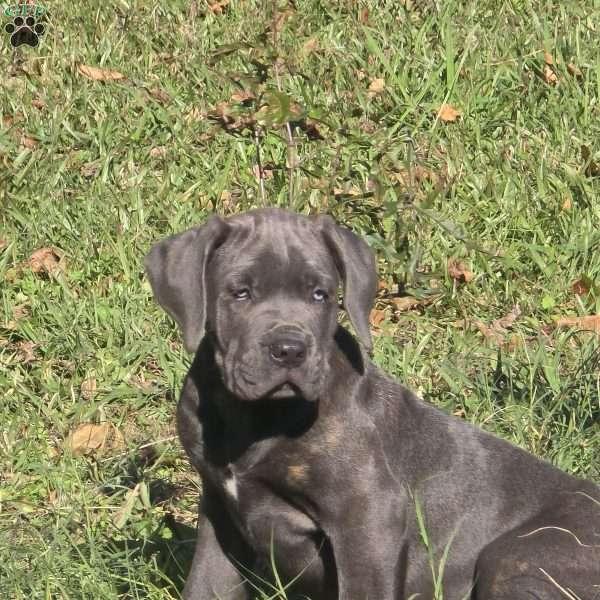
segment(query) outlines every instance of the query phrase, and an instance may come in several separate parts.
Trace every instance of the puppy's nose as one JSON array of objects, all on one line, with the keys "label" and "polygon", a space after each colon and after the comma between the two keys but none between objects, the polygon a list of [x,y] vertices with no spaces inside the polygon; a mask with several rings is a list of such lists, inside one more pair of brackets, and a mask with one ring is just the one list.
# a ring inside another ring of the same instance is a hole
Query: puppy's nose
[{"label": "puppy's nose", "polygon": [[299,338],[281,338],[274,341],[269,345],[269,352],[271,360],[279,366],[291,368],[297,367],[303,363],[306,357],[306,344]]}]

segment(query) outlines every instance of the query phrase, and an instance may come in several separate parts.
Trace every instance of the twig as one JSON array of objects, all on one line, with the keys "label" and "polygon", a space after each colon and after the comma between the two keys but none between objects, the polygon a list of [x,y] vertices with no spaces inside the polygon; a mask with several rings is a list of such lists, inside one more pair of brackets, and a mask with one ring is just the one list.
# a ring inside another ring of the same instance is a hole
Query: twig
[{"label": "twig", "polygon": [[105,458],[99,461],[101,463],[117,459],[132,453],[132,452],[139,451],[166,442],[172,441],[177,439],[177,435],[174,435],[147,443],[137,447],[138,448],[133,448],[121,453],[111,456]]},{"label": "twig", "polygon": [[260,133],[259,128],[257,125],[254,129],[254,140],[256,148],[256,156],[258,172],[259,180],[259,186],[261,199],[263,206],[266,206],[266,198],[264,182],[264,174],[261,157],[260,148]]},{"label": "twig", "polygon": [[[287,137],[286,141],[287,151],[288,183],[288,196],[289,206],[293,208],[294,196],[294,174],[296,167],[296,144],[294,139],[289,121],[286,121],[286,127]],[[272,6],[273,8],[272,39],[274,48],[278,49],[278,37],[279,17],[277,5],[277,0],[273,0]],[[283,94],[283,89],[281,81],[280,70],[280,59],[278,55],[274,63],[274,71],[276,83],[279,92]]]}]

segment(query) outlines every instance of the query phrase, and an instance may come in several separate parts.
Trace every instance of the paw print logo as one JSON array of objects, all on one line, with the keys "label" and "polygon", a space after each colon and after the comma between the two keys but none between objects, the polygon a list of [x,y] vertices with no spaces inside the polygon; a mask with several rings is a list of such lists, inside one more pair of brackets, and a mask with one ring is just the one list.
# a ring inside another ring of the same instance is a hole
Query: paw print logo
[{"label": "paw print logo", "polygon": [[24,18],[20,16],[16,16],[11,23],[6,24],[5,30],[10,36],[10,42],[13,47],[17,47],[23,44],[26,44],[32,47],[36,47],[39,43],[39,38],[45,34],[45,26],[37,21],[34,16],[28,16]]}]

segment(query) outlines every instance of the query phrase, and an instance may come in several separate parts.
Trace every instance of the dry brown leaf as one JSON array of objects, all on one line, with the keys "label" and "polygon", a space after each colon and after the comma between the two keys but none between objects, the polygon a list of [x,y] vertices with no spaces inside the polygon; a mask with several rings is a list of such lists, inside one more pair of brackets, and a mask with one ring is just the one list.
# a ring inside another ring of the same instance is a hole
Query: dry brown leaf
[{"label": "dry brown leaf", "polygon": [[368,90],[370,96],[383,92],[385,88],[385,80],[381,78],[376,78],[371,80]]},{"label": "dry brown leaf", "polygon": [[510,329],[514,323],[518,318],[521,314],[520,306],[517,303],[510,312],[502,318],[492,321],[492,327],[497,330],[502,329]]},{"label": "dry brown leaf", "polygon": [[24,318],[28,317],[30,314],[30,301],[25,302],[20,304],[13,307],[12,312],[12,316],[15,322]]},{"label": "dry brown leaf", "polygon": [[572,284],[571,288],[574,294],[581,296],[584,296],[588,294],[590,290],[586,282],[581,279],[579,279]]},{"label": "dry brown leaf", "polygon": [[125,76],[120,72],[82,64],[78,64],[77,70],[80,74],[90,79],[97,81],[116,81],[125,79]]},{"label": "dry brown leaf", "polygon": [[567,196],[564,200],[562,206],[561,205],[562,210],[570,210],[572,207],[572,203],[571,198]]},{"label": "dry brown leaf", "polygon": [[106,445],[110,430],[110,424],[107,422],[101,424],[85,423],[80,425],[72,432],[69,435],[65,441],[65,448],[69,449],[74,455],[90,454],[102,449]]},{"label": "dry brown leaf", "polygon": [[164,146],[159,146],[151,148],[150,153],[149,153],[152,158],[162,158],[166,156],[167,152],[166,147]]},{"label": "dry brown leaf", "polygon": [[256,98],[255,94],[250,90],[243,89],[231,95],[230,101],[238,103],[245,103],[252,100]]},{"label": "dry brown leaf", "polygon": [[161,104],[166,105],[170,103],[172,99],[170,95],[165,91],[159,88],[154,88],[149,90],[150,96],[156,100]]},{"label": "dry brown leaf", "polygon": [[[501,318],[492,321],[489,325],[475,319],[474,324],[483,335],[487,339],[498,345],[505,345],[506,336],[514,323],[522,313],[517,303],[508,314]],[[509,349],[514,348],[517,341],[511,337],[508,344]]]},{"label": "dry brown leaf", "polygon": [[25,364],[31,363],[35,361],[35,355],[33,351],[36,346],[37,345],[30,341],[20,341],[18,344],[18,350],[15,356],[15,358],[18,363]]},{"label": "dry brown leaf", "polygon": [[455,122],[461,117],[461,113],[456,109],[452,106],[448,104],[443,104],[440,108],[438,112],[439,118],[444,122]]},{"label": "dry brown leaf", "polygon": [[374,327],[378,327],[385,319],[386,315],[385,314],[385,310],[375,309],[375,308],[370,311],[370,315],[369,320]]},{"label": "dry brown leaf", "polygon": [[427,168],[420,165],[411,166],[409,169],[396,172],[392,174],[392,177],[398,181],[402,185],[407,186],[417,184],[426,181],[436,184],[440,182],[442,178],[441,175]]},{"label": "dry brown leaf", "polygon": [[145,394],[150,394],[156,391],[156,385],[154,380],[146,380],[143,374],[139,375],[134,375],[130,377],[129,382],[132,386],[140,390]]},{"label": "dry brown leaf", "polygon": [[572,63],[568,63],[567,68],[568,73],[573,76],[576,77],[582,77],[583,75],[582,71],[576,66]]},{"label": "dry brown leaf", "polygon": [[23,147],[30,149],[34,149],[39,145],[39,141],[27,135],[23,134],[21,137],[20,142]]},{"label": "dry brown leaf", "polygon": [[0,239],[0,251],[7,247],[8,243],[6,240],[2,239]]},{"label": "dry brown leaf", "polygon": [[303,45],[303,52],[306,56],[307,55],[315,51],[319,48],[319,41],[318,37],[310,37]]},{"label": "dry brown leaf", "polygon": [[30,268],[34,273],[39,274],[45,273],[50,275],[59,272],[64,272],[66,269],[66,260],[63,252],[55,248],[49,247],[36,250],[30,257],[28,263]]},{"label": "dry brown leaf", "polygon": [[581,149],[581,155],[586,164],[585,169],[585,173],[587,176],[594,177],[600,176],[600,166],[593,160],[591,152],[588,146],[582,144]]},{"label": "dry brown leaf", "polygon": [[402,297],[397,297],[389,299],[392,304],[393,304],[395,309],[401,312],[411,309],[424,303],[420,300],[411,296],[404,296]]},{"label": "dry brown leaf", "polygon": [[575,328],[587,331],[593,331],[600,334],[600,314],[596,315],[579,317],[560,317],[555,319],[555,326],[559,328]]},{"label": "dry brown leaf", "polygon": [[450,257],[447,263],[448,272],[449,276],[458,281],[469,283],[474,279],[474,274],[466,269],[463,263],[456,258]]},{"label": "dry brown leaf", "polygon": [[554,64],[554,60],[552,55],[549,52],[545,51],[544,54],[544,59],[547,65],[552,65]]},{"label": "dry brown leaf", "polygon": [[345,188],[335,187],[332,189],[334,196],[348,196],[353,197],[358,196],[362,194],[361,190],[355,185],[350,185]]},{"label": "dry brown leaf", "polygon": [[552,68],[547,64],[545,64],[542,71],[544,80],[551,85],[556,85],[558,82],[558,77]]},{"label": "dry brown leaf", "polygon": [[[267,180],[272,179],[274,174],[273,165],[262,165],[262,179]],[[252,173],[256,180],[259,181],[261,177],[261,169],[258,165],[254,165],[251,170]]]},{"label": "dry brown leaf", "polygon": [[81,384],[81,393],[84,399],[89,400],[95,396],[97,388],[97,383],[96,379],[92,377],[93,378],[88,378],[84,380]]},{"label": "dry brown leaf", "polygon": [[478,330],[483,334],[485,338],[493,342],[498,345],[502,345],[504,341],[504,332],[501,332],[486,324],[480,321],[475,320],[474,323]]},{"label": "dry brown leaf", "polygon": [[230,4],[230,0],[220,0],[216,2],[207,2],[210,11],[215,14],[222,14],[224,9]]}]

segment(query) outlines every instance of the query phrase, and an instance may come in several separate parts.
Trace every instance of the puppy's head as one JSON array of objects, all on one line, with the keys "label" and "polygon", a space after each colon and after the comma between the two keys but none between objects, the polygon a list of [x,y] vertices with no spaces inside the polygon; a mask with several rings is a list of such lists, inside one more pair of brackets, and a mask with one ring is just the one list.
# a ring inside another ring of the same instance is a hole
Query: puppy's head
[{"label": "puppy's head", "polygon": [[260,209],[224,220],[213,215],[202,226],[164,240],[153,247],[146,259],[146,268],[156,299],[181,326],[187,351],[195,352],[205,334],[210,336],[214,346],[216,362],[226,387],[241,400],[301,396],[308,400],[315,400],[319,397],[326,375],[336,326],[338,284],[343,283],[344,305],[360,341],[370,349],[368,317],[377,286],[377,276],[374,255],[365,242],[348,230],[337,226],[329,216],[307,217],[278,209]]}]

